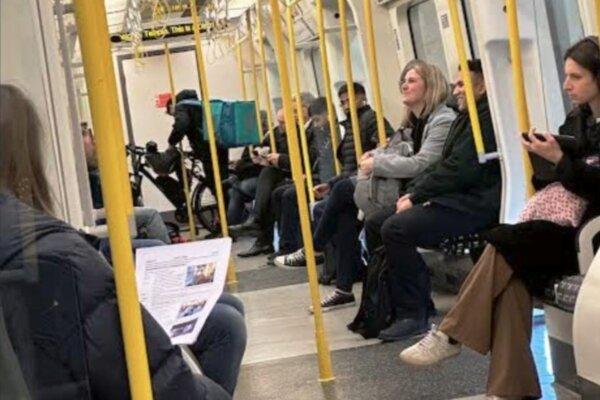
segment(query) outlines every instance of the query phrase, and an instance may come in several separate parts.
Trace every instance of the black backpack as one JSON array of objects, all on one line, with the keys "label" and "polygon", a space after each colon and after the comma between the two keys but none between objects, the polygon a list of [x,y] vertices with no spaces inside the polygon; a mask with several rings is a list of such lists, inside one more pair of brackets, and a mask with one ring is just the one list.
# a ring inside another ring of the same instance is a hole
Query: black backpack
[{"label": "black backpack", "polygon": [[389,271],[384,247],[383,246],[376,249],[367,266],[366,276],[363,282],[361,302],[357,314],[352,322],[347,326],[349,330],[359,334],[366,339],[377,337],[380,331],[386,328],[393,319],[390,295],[389,276]]}]

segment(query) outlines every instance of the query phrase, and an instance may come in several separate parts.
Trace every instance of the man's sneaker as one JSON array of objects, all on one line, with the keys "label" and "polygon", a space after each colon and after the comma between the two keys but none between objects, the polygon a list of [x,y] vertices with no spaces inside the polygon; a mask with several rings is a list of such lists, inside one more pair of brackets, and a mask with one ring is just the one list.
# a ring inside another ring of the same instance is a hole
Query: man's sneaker
[{"label": "man's sneaker", "polygon": [[444,360],[458,355],[462,349],[459,343],[455,344],[451,344],[447,335],[436,329],[436,325],[432,325],[432,328],[424,338],[414,345],[406,349],[400,353],[400,359],[409,364],[417,366],[426,366],[438,363]]},{"label": "man's sneaker", "polygon": [[[306,258],[304,248],[301,248],[295,252],[287,255],[283,256],[276,257],[274,261],[275,265],[281,267],[285,268],[289,268],[306,267]],[[324,256],[321,254],[316,254],[315,259],[317,265],[324,263]]]},{"label": "man's sneaker", "polygon": [[[321,307],[323,312],[327,312],[335,309],[353,306],[356,304],[355,297],[352,292],[345,292],[337,289],[328,296],[321,301]],[[314,312],[313,307],[309,307],[309,312],[312,313]]]}]

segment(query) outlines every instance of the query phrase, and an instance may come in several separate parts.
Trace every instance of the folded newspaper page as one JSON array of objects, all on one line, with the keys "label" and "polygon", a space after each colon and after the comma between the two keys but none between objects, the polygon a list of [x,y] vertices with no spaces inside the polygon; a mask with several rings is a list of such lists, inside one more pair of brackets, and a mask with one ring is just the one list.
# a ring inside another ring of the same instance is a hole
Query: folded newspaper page
[{"label": "folded newspaper page", "polygon": [[136,279],[140,301],[163,328],[170,337],[172,344],[191,344],[195,342],[207,318],[223,291],[229,260],[232,242],[230,238],[225,238],[186,243],[136,249]]}]

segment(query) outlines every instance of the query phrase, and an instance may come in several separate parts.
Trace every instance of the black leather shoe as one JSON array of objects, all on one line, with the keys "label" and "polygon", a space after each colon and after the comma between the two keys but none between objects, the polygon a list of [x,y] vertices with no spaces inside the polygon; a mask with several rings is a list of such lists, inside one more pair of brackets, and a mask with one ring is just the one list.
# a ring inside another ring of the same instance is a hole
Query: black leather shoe
[{"label": "black leather shoe", "polygon": [[423,334],[428,331],[427,319],[414,319],[408,318],[406,319],[396,320],[393,324],[386,329],[380,332],[378,338],[385,342],[389,342],[403,340]]},{"label": "black leather shoe", "polygon": [[257,256],[257,255],[274,253],[274,250],[272,244],[266,244],[260,243],[257,239],[251,248],[245,251],[238,253],[238,256],[243,258]]},{"label": "black leather shoe", "polygon": [[242,236],[246,235],[251,236],[256,236],[260,233],[261,229],[261,225],[255,217],[251,215],[247,220],[242,223],[237,225],[233,225],[229,227],[229,232],[234,236]]}]

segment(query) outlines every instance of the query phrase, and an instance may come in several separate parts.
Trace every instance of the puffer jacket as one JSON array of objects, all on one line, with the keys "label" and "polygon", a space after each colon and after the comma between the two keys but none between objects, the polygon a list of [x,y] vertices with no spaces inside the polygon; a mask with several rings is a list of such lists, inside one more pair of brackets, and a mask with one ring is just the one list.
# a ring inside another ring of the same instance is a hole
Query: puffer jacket
[{"label": "puffer jacket", "polygon": [[[331,179],[328,183],[331,187],[340,180],[356,174],[357,168],[357,163],[351,119],[349,118],[339,123],[345,128],[345,134],[338,146],[336,153],[337,157],[341,164],[342,169],[340,174]],[[378,144],[378,134],[376,113],[370,106],[366,105],[358,109],[358,115],[362,148],[364,153],[375,148]],[[385,124],[386,136],[390,137],[394,132],[388,121],[384,120]]]},{"label": "puffer jacket", "polygon": [[367,177],[358,179],[354,197],[356,204],[367,216],[384,207],[393,205],[403,191],[405,183],[421,173],[428,167],[440,159],[443,147],[451,125],[456,117],[454,111],[442,103],[428,117],[422,134],[422,145],[418,152],[414,154],[411,128],[401,129],[396,132],[386,147],[376,148],[373,155],[374,159],[373,172]]},{"label": "puffer jacket", "polygon": [[[47,398],[50,389],[59,390],[52,398],[88,398],[82,394],[87,392],[95,399],[129,399],[130,396],[113,272],[104,259],[72,228],[65,223],[33,209],[7,194],[0,194],[0,273],[6,275],[19,270],[37,270],[28,283],[6,284],[0,285],[4,314],[11,342],[19,344],[16,349],[35,398]],[[169,337],[147,311],[142,308],[143,321],[154,399],[206,399],[206,388],[191,372],[182,358],[179,348],[171,345]]]}]

